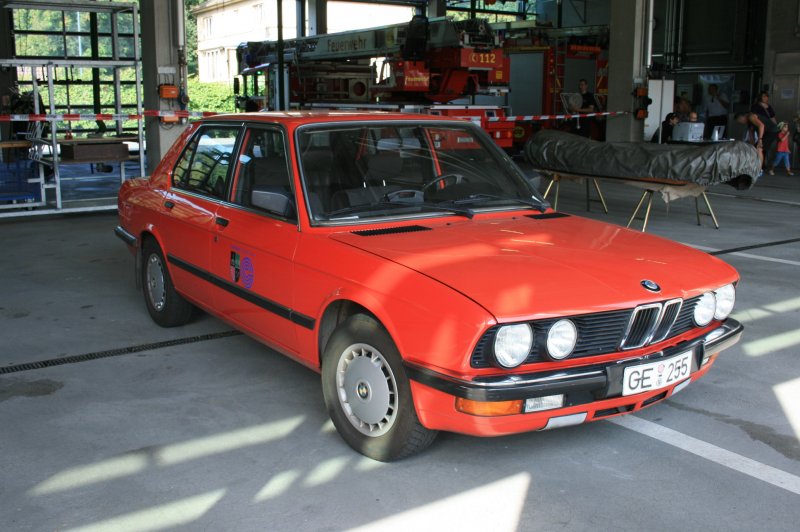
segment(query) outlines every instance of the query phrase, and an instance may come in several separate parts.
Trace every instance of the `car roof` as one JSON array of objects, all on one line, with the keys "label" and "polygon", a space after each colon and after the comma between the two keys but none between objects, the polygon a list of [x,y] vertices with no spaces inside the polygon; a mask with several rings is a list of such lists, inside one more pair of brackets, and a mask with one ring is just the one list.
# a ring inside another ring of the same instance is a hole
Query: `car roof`
[{"label": "car roof", "polygon": [[215,115],[203,119],[203,121],[217,121],[221,120],[278,123],[293,127],[310,124],[361,121],[447,121],[465,122],[461,119],[432,115],[394,112],[374,111],[273,111],[269,112],[258,112]]}]

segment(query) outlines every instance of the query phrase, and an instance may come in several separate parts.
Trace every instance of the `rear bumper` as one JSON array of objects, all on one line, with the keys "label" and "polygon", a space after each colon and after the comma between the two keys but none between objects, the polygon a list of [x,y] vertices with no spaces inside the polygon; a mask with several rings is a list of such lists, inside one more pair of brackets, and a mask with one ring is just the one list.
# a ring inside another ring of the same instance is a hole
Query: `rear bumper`
[{"label": "rear bumper", "polygon": [[[687,381],[694,381],[703,375],[711,365],[716,354],[738,342],[744,328],[737,320],[729,319],[699,338],[642,357],[566,370],[479,378],[468,380],[451,377],[417,365],[407,364],[406,370],[412,382],[415,403],[420,419],[426,427],[478,435],[492,435],[537,430],[545,427],[552,417],[587,413],[585,421],[637,410],[670,396],[676,388],[681,389],[686,381],[636,395],[622,396],[623,369],[630,366],[657,361],[691,350],[693,354],[691,374]],[[565,395],[564,408],[508,416],[482,417],[464,414],[455,409],[455,397],[477,401],[510,401],[559,394]]]}]

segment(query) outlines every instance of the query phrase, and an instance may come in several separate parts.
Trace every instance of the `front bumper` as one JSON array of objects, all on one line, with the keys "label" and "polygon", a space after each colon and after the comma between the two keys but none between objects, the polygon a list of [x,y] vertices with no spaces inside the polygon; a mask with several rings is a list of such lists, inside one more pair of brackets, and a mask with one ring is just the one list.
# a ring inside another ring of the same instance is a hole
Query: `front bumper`
[{"label": "front bumper", "polygon": [[129,246],[134,248],[137,247],[137,238],[120,225],[114,229],[114,234]]},{"label": "front bumper", "polygon": [[[588,411],[591,419],[596,411],[614,409],[625,406],[619,413],[636,410],[671,395],[678,384],[636,395],[622,397],[622,385],[624,369],[629,366],[652,362],[689,351],[693,353],[690,380],[695,380],[706,372],[716,354],[738,342],[744,328],[738,321],[729,318],[714,329],[700,337],[648,355],[595,365],[548,372],[481,377],[471,380],[461,379],[442,374],[421,366],[407,363],[405,367],[415,393],[415,403],[421,419],[427,427],[481,435],[502,434],[542,428],[551,417]],[[480,417],[464,414],[455,410],[454,397],[484,402],[520,400],[558,394],[565,395],[564,407],[552,410],[500,417]]]}]

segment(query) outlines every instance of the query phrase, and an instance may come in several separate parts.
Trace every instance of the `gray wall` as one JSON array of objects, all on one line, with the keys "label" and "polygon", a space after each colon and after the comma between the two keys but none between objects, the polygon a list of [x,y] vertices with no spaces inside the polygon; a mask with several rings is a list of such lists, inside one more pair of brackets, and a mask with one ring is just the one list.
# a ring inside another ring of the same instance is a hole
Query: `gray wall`
[{"label": "gray wall", "polygon": [[789,120],[795,117],[800,110],[800,0],[776,0],[769,3],[767,26],[767,35],[764,59],[764,83],[771,92],[771,102],[779,120]]},{"label": "gray wall", "polygon": [[[632,110],[634,102],[631,94],[635,85],[645,84],[644,52],[646,9],[645,0],[613,0],[610,25],[609,64],[608,85],[609,91],[608,110]],[[607,141],[637,141],[643,139],[644,121],[635,119],[632,115],[624,115],[607,121],[606,137]]]}]

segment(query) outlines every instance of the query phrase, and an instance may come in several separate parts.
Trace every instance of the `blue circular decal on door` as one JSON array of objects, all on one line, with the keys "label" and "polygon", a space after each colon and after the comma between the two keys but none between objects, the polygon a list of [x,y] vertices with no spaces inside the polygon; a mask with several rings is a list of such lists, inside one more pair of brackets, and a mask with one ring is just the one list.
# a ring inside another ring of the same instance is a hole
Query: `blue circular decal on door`
[{"label": "blue circular decal on door", "polygon": [[253,264],[249,257],[244,257],[241,262],[241,276],[243,285],[247,288],[250,289],[254,283],[254,277],[255,277]]}]

